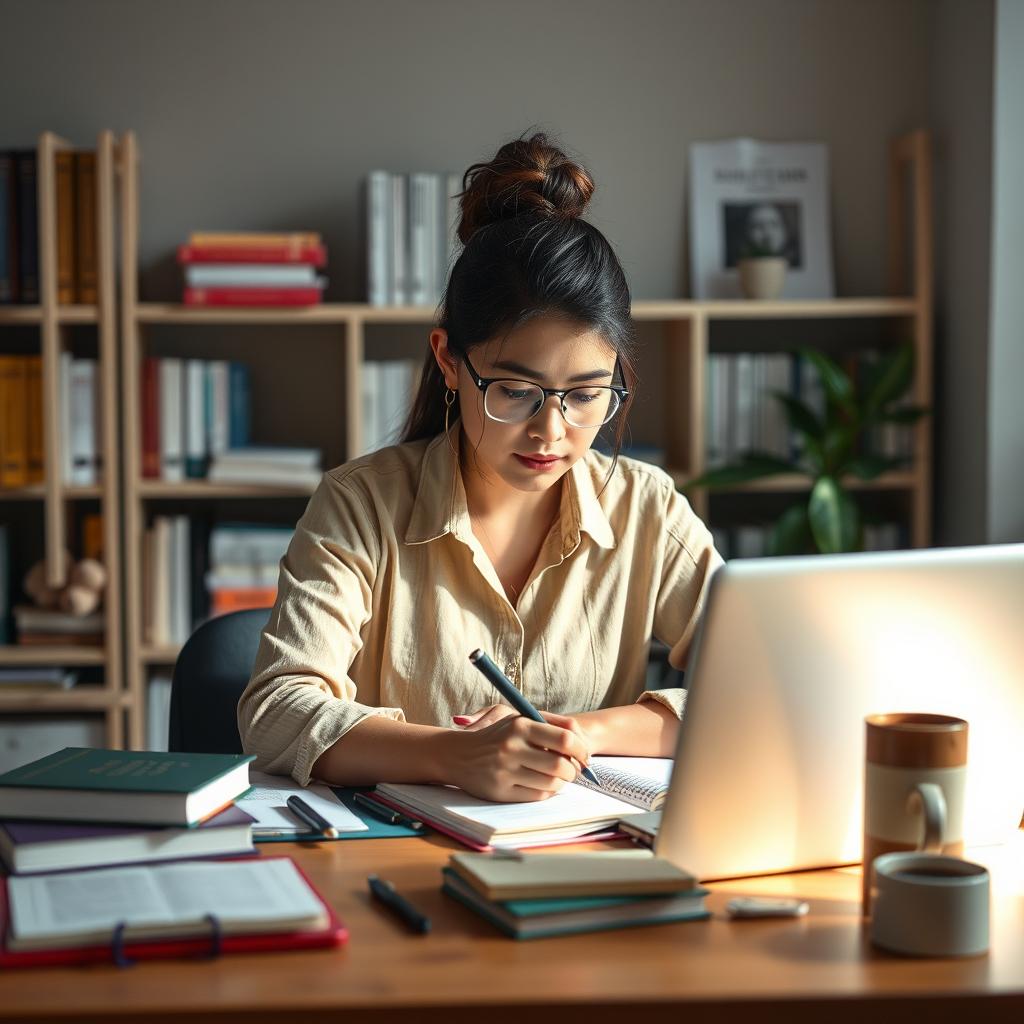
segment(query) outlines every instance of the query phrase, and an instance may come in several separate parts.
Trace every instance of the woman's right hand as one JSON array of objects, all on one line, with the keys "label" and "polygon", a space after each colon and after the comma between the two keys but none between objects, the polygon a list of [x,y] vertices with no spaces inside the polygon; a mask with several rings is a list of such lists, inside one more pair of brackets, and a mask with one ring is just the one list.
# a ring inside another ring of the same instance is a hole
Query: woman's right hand
[{"label": "woman's right hand", "polygon": [[543,800],[553,795],[578,777],[580,766],[587,763],[589,756],[582,729],[568,716],[548,715],[549,721],[540,723],[513,713],[482,728],[447,733],[448,748],[447,769],[448,781],[474,796],[498,802],[519,802]]}]

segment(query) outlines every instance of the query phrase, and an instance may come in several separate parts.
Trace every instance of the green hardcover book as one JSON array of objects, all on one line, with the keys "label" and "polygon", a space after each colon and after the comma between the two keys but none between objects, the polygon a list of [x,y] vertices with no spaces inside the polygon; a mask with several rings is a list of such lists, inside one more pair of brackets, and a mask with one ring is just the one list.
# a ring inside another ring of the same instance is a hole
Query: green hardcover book
[{"label": "green hardcover book", "polygon": [[0,818],[36,819],[136,824],[195,825],[228,805],[249,789],[248,765],[254,757],[230,754],[193,754],[69,747],[0,775]]},{"label": "green hardcover book", "polygon": [[443,867],[443,892],[483,917],[505,934],[516,939],[528,939],[651,924],[707,919],[710,915],[703,902],[708,890],[698,888],[677,894],[637,896],[610,896],[498,901],[488,900],[453,871]]}]

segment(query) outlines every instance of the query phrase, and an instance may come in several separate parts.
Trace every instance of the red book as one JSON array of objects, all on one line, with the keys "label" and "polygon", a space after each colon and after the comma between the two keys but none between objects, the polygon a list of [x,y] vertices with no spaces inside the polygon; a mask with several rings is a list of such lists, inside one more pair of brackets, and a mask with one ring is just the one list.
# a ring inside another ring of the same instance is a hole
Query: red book
[{"label": "red book", "polygon": [[252,246],[196,246],[184,244],[178,247],[177,259],[180,264],[207,263],[270,263],[309,264],[319,267],[326,266],[326,248],[322,245],[304,246],[284,245]]},{"label": "red book", "polygon": [[141,384],[141,410],[142,432],[141,471],[143,479],[159,479],[161,475],[159,416],[159,361],[157,357],[146,357],[142,365]]},{"label": "red book", "polygon": [[249,288],[227,287],[225,288],[184,288],[183,304],[190,306],[222,306],[226,307],[275,306],[306,306],[320,304],[323,291],[318,287],[286,288],[273,288],[253,287]]}]

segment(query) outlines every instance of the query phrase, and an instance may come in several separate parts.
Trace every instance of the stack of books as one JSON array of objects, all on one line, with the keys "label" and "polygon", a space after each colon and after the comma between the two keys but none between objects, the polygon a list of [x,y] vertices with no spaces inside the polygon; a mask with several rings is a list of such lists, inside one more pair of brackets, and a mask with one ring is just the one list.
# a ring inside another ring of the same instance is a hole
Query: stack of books
[{"label": "stack of books", "polygon": [[706,890],[699,888],[693,876],[647,850],[578,854],[532,854],[516,856],[462,853],[452,855],[443,873],[442,891],[484,918],[511,938],[528,939],[630,926],[706,919],[710,916],[705,906]]},{"label": "stack of books", "polygon": [[[57,301],[61,304],[95,304],[98,296],[96,210],[96,154],[91,151],[61,150],[55,155],[57,258]],[[35,150],[0,151],[0,303],[36,304],[40,302],[38,226],[38,158]]]},{"label": "stack of books", "polygon": [[250,790],[249,756],[144,752],[68,747],[0,776],[0,854],[12,875],[0,882],[7,890],[0,902],[0,965],[21,966],[194,954],[212,948],[215,953],[335,945],[347,938],[343,926],[290,858],[254,858],[253,817],[234,803]]},{"label": "stack of books", "polygon": [[253,853],[252,817],[233,805],[249,788],[249,755],[173,754],[68,747],[0,775],[0,854],[11,872],[27,873],[119,863],[158,861],[187,857]]},{"label": "stack of books", "polygon": [[368,360],[362,364],[361,378],[363,454],[367,454],[387,445],[397,443],[412,406],[422,363],[417,360],[397,360],[384,361]]},{"label": "stack of books", "polygon": [[13,614],[18,643],[24,645],[73,645],[102,646],[105,634],[105,613],[102,609],[85,615],[77,615],[56,609],[45,609],[30,605],[19,605],[14,607]]},{"label": "stack of books", "polygon": [[319,233],[202,232],[192,234],[187,243],[178,248],[178,261],[185,269],[183,304],[193,306],[258,307],[273,306],[306,306],[320,303],[326,280],[316,272],[326,264],[326,249]]},{"label": "stack of books", "polygon": [[230,448],[213,455],[207,476],[210,481],[294,487],[313,490],[321,479],[321,451],[317,448],[274,446],[251,446]]},{"label": "stack of books", "polygon": [[286,551],[294,531],[289,527],[257,526],[246,524],[219,524],[210,531],[209,548],[209,569],[205,579],[211,616],[251,608],[270,608],[276,599],[280,562]]}]

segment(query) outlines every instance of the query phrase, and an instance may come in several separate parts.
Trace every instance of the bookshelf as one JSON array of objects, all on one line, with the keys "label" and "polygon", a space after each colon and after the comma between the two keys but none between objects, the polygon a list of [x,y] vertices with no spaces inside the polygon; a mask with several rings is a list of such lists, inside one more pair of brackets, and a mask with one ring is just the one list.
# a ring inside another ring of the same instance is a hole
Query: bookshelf
[{"label": "bookshelf", "polygon": [[[367,334],[383,327],[426,329],[434,322],[434,307],[376,307],[361,303],[328,303],[301,309],[201,308],[138,300],[139,156],[136,137],[129,132],[120,141],[122,406],[124,411],[121,456],[123,467],[125,690],[123,701],[128,721],[127,743],[136,748],[143,744],[147,678],[152,669],[172,667],[180,647],[144,643],[141,613],[143,594],[141,546],[147,517],[154,503],[173,502],[194,510],[209,504],[297,502],[300,513],[308,489],[209,483],[200,479],[175,483],[141,478],[139,372],[151,330],[172,329],[184,349],[192,329],[216,327],[244,330],[273,327],[321,329],[328,331],[343,370],[339,402],[343,404],[344,460],[362,453],[361,366],[376,343]],[[915,404],[932,405],[930,169],[927,134],[916,132],[894,141],[890,158],[890,296],[790,302],[658,300],[634,302],[633,314],[638,326],[656,340],[657,375],[663,382],[654,434],[666,452],[666,467],[680,487],[706,469],[705,396],[707,362],[718,326],[745,322],[759,330],[764,324],[811,323],[827,327],[852,322],[879,324],[913,343],[916,358],[912,397]],[[913,468],[852,485],[857,491],[899,496],[906,504],[911,545],[924,546],[930,542],[931,447],[929,421],[914,426],[915,456]],[[792,494],[808,488],[805,480],[795,476],[760,481],[731,489],[740,499]],[[707,495],[696,490],[690,497],[697,512],[707,518],[712,510]],[[288,514],[289,526],[299,516]]]},{"label": "bookshelf", "polygon": [[[125,743],[121,598],[122,594],[118,402],[119,397],[115,278],[114,226],[116,141],[112,132],[103,131],[96,140],[95,208],[97,295],[96,304],[59,304],[58,294],[57,156],[77,147],[48,131],[39,137],[36,149],[39,282],[39,304],[0,306],[0,350],[41,355],[42,372],[43,482],[0,490],[0,518],[12,525],[10,543],[12,548],[10,590],[13,601],[21,600],[21,576],[30,563],[45,557],[48,585],[63,586],[67,576],[65,549],[75,550],[74,529],[82,507],[97,507],[102,519],[103,558],[108,577],[104,598],[106,613],[103,646],[59,644],[0,646],[0,667],[60,667],[85,670],[88,677],[67,690],[0,693],[0,716],[35,714],[85,713],[102,718],[103,743],[118,747]],[[74,486],[64,480],[61,395],[59,369],[61,354],[81,348],[96,356],[100,415],[97,447],[102,460],[98,485]],[[77,333],[81,327],[92,328],[85,340]]]}]

